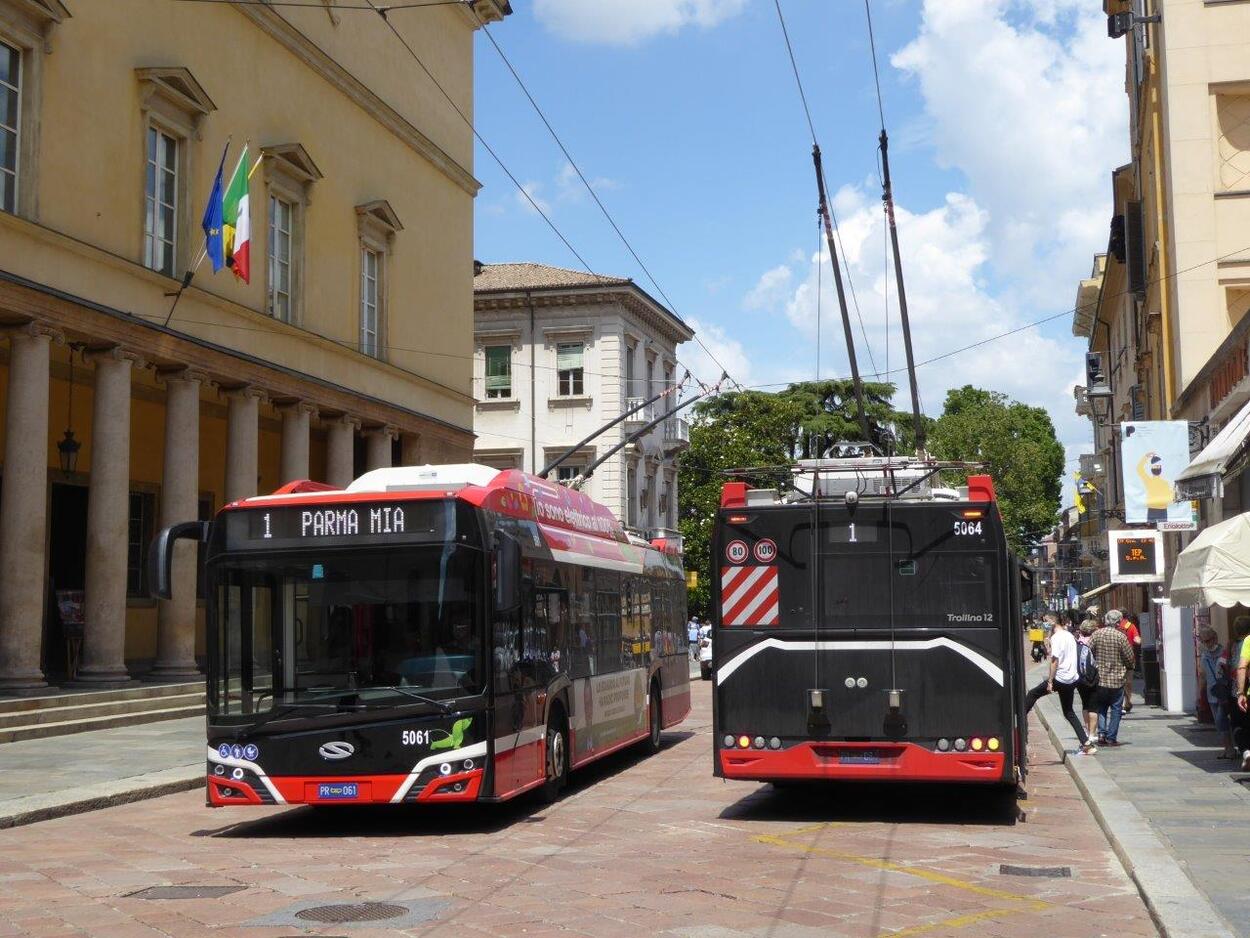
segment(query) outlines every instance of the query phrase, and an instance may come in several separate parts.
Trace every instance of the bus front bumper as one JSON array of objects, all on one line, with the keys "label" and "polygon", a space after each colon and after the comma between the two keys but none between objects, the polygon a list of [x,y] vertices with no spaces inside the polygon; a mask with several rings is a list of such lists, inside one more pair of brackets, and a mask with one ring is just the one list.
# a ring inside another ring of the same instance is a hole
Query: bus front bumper
[{"label": "bus front bumper", "polygon": [[207,804],[211,807],[246,805],[282,805],[305,804],[330,805],[457,802],[476,801],[481,791],[484,770],[477,768],[410,784],[410,777],[404,774],[368,775],[353,777],[258,776],[248,772],[237,778],[231,773],[223,777],[210,772],[207,776]]},{"label": "bus front bumper", "polygon": [[759,781],[810,780],[874,780],[1000,783],[1011,778],[1004,752],[936,752],[914,743],[888,741],[865,743],[810,741],[795,743],[778,750],[748,748],[738,749],[718,748],[717,757],[720,773],[724,778]]}]

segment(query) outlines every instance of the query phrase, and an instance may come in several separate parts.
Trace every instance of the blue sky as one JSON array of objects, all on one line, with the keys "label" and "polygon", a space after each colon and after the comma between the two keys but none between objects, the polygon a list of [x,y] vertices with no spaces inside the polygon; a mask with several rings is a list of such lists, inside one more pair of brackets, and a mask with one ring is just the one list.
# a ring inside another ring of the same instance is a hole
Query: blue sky
[{"label": "blue sky", "polygon": [[[521,0],[493,33],[679,314],[691,322],[735,378],[752,385],[808,378],[815,374],[818,243],[810,140],[772,0]],[[1112,168],[1128,160],[1122,45],[1107,39],[1102,14],[1084,0],[871,0],[917,358],[928,358],[1072,307],[1076,286],[1106,242]],[[892,278],[886,263],[876,164],[877,111],[863,6],[859,0],[782,0],[839,215],[850,270],[877,369],[902,362]],[[485,37],[477,38],[476,119],[479,130],[596,272],[631,276],[650,291],[652,286],[591,201]],[[1072,411],[1071,385],[1079,379],[1082,349],[1065,318],[919,370],[926,411],[939,414],[946,388],[972,382],[1048,408],[1074,454],[1089,432]],[[580,266],[480,147],[475,172],[485,184],[476,205],[476,256],[487,262],[530,260],[572,267]],[[822,374],[847,373],[827,255],[821,277]],[[700,377],[714,380],[719,370],[693,343],[678,352]],[[859,334],[861,368],[874,370]]]}]

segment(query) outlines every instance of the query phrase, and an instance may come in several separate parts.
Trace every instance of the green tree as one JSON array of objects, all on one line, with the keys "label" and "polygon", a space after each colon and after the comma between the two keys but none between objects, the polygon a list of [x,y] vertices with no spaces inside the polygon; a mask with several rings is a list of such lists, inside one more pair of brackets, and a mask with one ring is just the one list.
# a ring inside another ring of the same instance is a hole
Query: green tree
[{"label": "green tree", "polygon": [[1023,551],[1052,528],[1059,510],[1065,455],[1047,411],[1017,402],[1000,393],[967,386],[948,391],[942,416],[936,421],[929,436],[929,448],[937,458],[983,463],[994,481],[1000,507],[1009,542],[1016,551]]},{"label": "green tree", "polygon": [[684,539],[686,570],[698,572],[698,585],[687,594],[691,613],[707,618],[710,608],[710,543],[713,523],[728,469],[756,469],[750,480],[758,484],[788,476],[796,429],[801,423],[800,404],[785,396],[754,391],[720,394],[693,406],[690,447],[682,456],[679,467],[680,516],[679,527]]},{"label": "green tree", "polygon": [[[778,395],[797,403],[800,416],[792,431],[793,442],[792,455],[799,459],[816,458],[827,454],[833,445],[840,442],[861,441],[865,438],[858,417],[858,409],[852,381],[848,379],[832,379],[816,382],[802,382],[791,385]],[[911,453],[914,449],[914,435],[911,413],[895,410],[892,401],[896,388],[894,384],[885,382],[865,382],[863,388],[867,421],[870,435],[869,440],[883,453]]]}]

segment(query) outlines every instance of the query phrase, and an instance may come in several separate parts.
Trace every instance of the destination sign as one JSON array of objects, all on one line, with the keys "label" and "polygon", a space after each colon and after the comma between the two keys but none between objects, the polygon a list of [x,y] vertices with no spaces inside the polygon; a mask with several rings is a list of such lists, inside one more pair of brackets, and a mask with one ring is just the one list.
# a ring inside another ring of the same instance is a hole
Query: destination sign
[{"label": "destination sign", "polygon": [[446,501],[401,501],[330,504],[288,505],[227,512],[224,519],[226,526],[226,548],[247,550],[340,544],[378,545],[392,542],[439,541],[455,535],[455,512]]}]

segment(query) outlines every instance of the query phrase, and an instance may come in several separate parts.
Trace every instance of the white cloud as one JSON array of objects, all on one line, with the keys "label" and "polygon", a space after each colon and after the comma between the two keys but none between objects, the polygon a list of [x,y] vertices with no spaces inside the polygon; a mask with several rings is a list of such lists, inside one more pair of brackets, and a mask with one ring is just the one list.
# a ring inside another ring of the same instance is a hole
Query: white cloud
[{"label": "white cloud", "polygon": [[535,181],[526,181],[521,184],[522,191],[515,192],[515,198],[518,205],[531,214],[535,214],[535,207],[540,211],[549,215],[552,207],[550,202],[541,195],[543,185]]},{"label": "white cloud", "polygon": [[[1031,316],[988,290],[984,276],[992,242],[990,216],[970,196],[951,192],[940,207],[918,215],[896,206],[915,357],[923,407],[932,416],[941,412],[947,390],[969,384],[1003,392],[1013,398],[1049,409],[1061,439],[1083,439],[1089,427],[1073,413],[1071,389],[1081,371],[1081,351],[1075,343],[1057,341],[1032,328],[929,364],[919,364],[1026,324]],[[846,267],[844,273],[860,371],[866,379],[885,371],[899,389],[894,402],[902,410],[910,407],[893,266],[885,244],[884,219],[875,196],[847,186],[836,195]],[[850,375],[829,255],[824,251],[769,269],[743,302],[784,318],[810,343],[815,338],[818,307],[821,315],[822,375]],[[850,296],[853,285],[863,323],[863,331]],[[813,374],[814,363],[800,370],[799,379],[810,379]],[[793,375],[795,362],[780,362],[781,371]]]},{"label": "white cloud", "polygon": [[745,7],[747,0],[534,0],[535,17],[548,29],[566,39],[617,45],[628,45],[662,34],[672,34],[688,26],[709,28],[737,14]]},{"label": "white cloud", "polygon": [[[556,198],[561,201],[575,203],[588,199],[589,195],[586,188],[572,163],[566,160],[561,166],[555,178]],[[588,177],[589,185],[602,197],[603,192],[617,189],[621,186],[616,180],[606,177]]]},{"label": "white cloud", "polygon": [[[693,377],[708,383],[715,383],[719,378],[723,367],[737,381],[746,387],[752,383],[752,358],[739,340],[731,338],[723,328],[709,323],[705,324],[694,318],[687,318],[687,322],[702,342],[694,341],[682,344],[677,353],[683,366],[688,367]],[[704,344],[711,353],[704,349]]]},{"label": "white cloud", "polygon": [[1123,45],[1108,41],[1100,5],[1066,0],[925,0],[920,35],[892,57],[892,64],[916,79],[925,103],[927,132],[942,164],[962,170],[969,182],[969,192],[989,213],[994,244],[993,265],[1029,303],[1054,307],[1068,302],[1076,277],[1099,247],[1105,247],[1110,210],[1110,169],[1128,159],[1127,106],[1123,89]]}]

